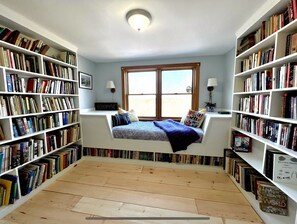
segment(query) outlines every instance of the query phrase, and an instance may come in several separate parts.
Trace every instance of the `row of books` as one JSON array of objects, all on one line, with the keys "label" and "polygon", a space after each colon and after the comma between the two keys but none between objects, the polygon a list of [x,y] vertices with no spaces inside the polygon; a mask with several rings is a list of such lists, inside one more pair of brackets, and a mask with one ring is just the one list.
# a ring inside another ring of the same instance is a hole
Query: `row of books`
[{"label": "row of books", "polygon": [[43,111],[55,111],[64,110],[73,109],[77,108],[75,106],[74,98],[72,97],[43,97],[42,101],[43,105]]},{"label": "row of books", "polygon": [[0,116],[9,116],[25,114],[33,113],[37,113],[39,110],[37,104],[37,103],[34,97],[15,95],[9,96],[11,95],[6,95],[4,96],[0,95]]},{"label": "row of books", "polygon": [[9,170],[19,166],[34,159],[44,155],[48,152],[44,145],[44,140],[42,139],[35,139],[31,138],[24,141],[10,145],[4,145],[0,146],[0,173],[2,173]]},{"label": "row of books", "polygon": [[67,79],[74,80],[74,72],[72,68],[59,65],[49,61],[44,61],[44,70],[46,75],[48,75],[56,77],[63,78]]},{"label": "row of books", "polygon": [[78,111],[71,111],[67,112],[62,112],[51,114],[46,115],[41,117],[38,117],[38,122],[39,130],[44,130],[53,128],[60,127],[64,125],[71,124],[77,122],[78,122]]},{"label": "row of books", "polygon": [[246,92],[259,91],[263,91],[272,89],[272,69],[268,69],[261,72],[258,72],[251,75],[250,77],[246,78],[243,84],[244,84],[244,91]]},{"label": "row of books", "polygon": [[249,55],[249,57],[241,61],[241,72],[243,72],[252,69],[270,62],[273,61],[274,55],[274,48],[272,47],[265,50],[261,50],[256,53]]},{"label": "row of books", "polygon": [[293,119],[297,119],[297,92],[295,91],[293,92],[287,92],[282,95],[281,106],[282,110],[281,111],[281,117]]},{"label": "row of books", "polygon": [[44,116],[38,117],[36,116],[19,118],[13,119],[12,123],[13,125],[13,131],[14,137],[17,137],[35,133],[36,132],[59,127],[77,122],[78,122],[78,111],[72,111],[68,112],[62,112],[53,114],[49,114]]},{"label": "row of books", "polygon": [[78,141],[80,138],[80,127],[77,125],[75,125],[68,128],[58,130],[47,134],[46,137],[47,151],[50,152],[67,145]]},{"label": "row of books", "polygon": [[25,135],[32,134],[36,132],[40,131],[39,128],[37,117],[22,117],[24,118],[19,118],[13,119],[12,123],[13,127],[13,133],[14,137],[24,136]]},{"label": "row of books", "polygon": [[73,163],[77,162],[81,157],[81,152],[80,146],[74,146],[66,148],[61,151],[47,156],[35,162],[29,164],[19,169],[19,178],[21,191],[21,195],[23,196],[28,194],[39,186],[47,180],[51,178],[56,174],[60,172],[66,168]]},{"label": "row of books", "polygon": [[71,82],[64,81],[58,80],[49,80],[38,78],[28,78],[21,77],[20,78],[18,74],[6,74],[6,77],[7,91],[10,92],[35,93],[59,94],[74,94],[75,92],[75,83]]},{"label": "row of books", "polygon": [[290,20],[289,11],[287,7],[283,12],[276,14],[273,15],[266,20],[262,22],[262,24],[260,28],[256,31],[255,36],[255,43],[258,43],[277,31],[293,20],[291,18]]},{"label": "row of books", "polygon": [[252,167],[240,158],[231,150],[227,150],[225,153],[225,168],[226,172],[233,176],[235,180],[245,191],[250,192],[254,194],[256,200],[258,200],[260,209],[264,212],[281,215],[288,216],[288,196],[279,189],[264,177],[257,171]]},{"label": "row of books", "polygon": [[151,152],[143,152],[127,150],[106,149],[100,148],[88,148],[86,147],[83,149],[85,157],[86,156],[92,156],[105,157],[114,158],[131,159],[144,160],[148,160],[153,161],[153,153]]},{"label": "row of books", "polygon": [[237,55],[241,54],[242,53],[261,41],[288,24],[292,21],[297,18],[296,13],[297,15],[296,8],[297,7],[293,7],[293,4],[296,5],[296,0],[289,0],[288,6],[281,12],[275,14],[271,16],[267,19],[263,21],[262,22],[261,26],[254,32],[249,34],[241,40],[240,44],[237,49]]},{"label": "row of books", "polygon": [[272,82],[273,89],[297,87],[297,66],[296,62],[293,62],[285,64],[284,65],[277,69],[273,77],[273,84]]},{"label": "row of books", "polygon": [[[46,54],[50,48],[51,47],[42,41],[43,40],[37,39],[35,40],[24,35],[17,30],[12,30],[6,27],[0,27],[0,40],[4,41],[9,43],[37,53],[44,55],[46,55]],[[76,65],[76,58],[75,54],[67,51],[62,51],[58,56],[57,60],[58,59],[64,62],[72,65]]]},{"label": "row of books", "polygon": [[239,103],[239,110],[245,112],[251,113],[268,115],[269,109],[269,105],[270,95],[251,95],[253,96],[244,97],[240,98]]},{"label": "row of books", "polygon": [[37,93],[56,94],[74,94],[76,93],[75,88],[76,90],[75,86],[76,84],[72,82],[63,81],[59,80],[42,80],[39,78],[29,78],[27,82],[27,92],[33,93]]},{"label": "row of books", "polygon": [[6,27],[0,27],[0,40],[4,41],[17,46],[27,49],[31,51],[39,53],[45,55],[49,49],[49,46],[45,44],[44,44],[42,40],[34,40],[30,38],[26,37],[19,32],[21,31],[16,30],[12,30]]},{"label": "row of books", "polygon": [[0,66],[4,66],[8,68],[16,69],[26,71],[37,73],[41,72],[40,71],[38,63],[38,60],[36,56],[28,55],[22,54],[24,53],[19,53],[12,51],[9,49],[5,49],[2,47],[0,47]]},{"label": "row of books", "polygon": [[175,154],[163,153],[155,153],[155,161],[164,162],[176,163],[187,164],[205,165],[218,166],[222,166],[223,162],[223,158],[221,157],[208,156],[190,155],[184,155],[180,154],[180,155]]},{"label": "row of books", "polygon": [[241,114],[236,114],[236,126],[241,129],[269,140],[285,147],[292,150],[297,151],[297,126],[292,124],[282,123],[270,120],[248,116]]},{"label": "row of books", "polygon": [[17,199],[19,199],[18,190],[18,178],[20,185],[21,195],[25,195],[29,193],[34,189],[41,185],[45,181],[77,161],[81,158],[81,147],[76,145],[66,148],[61,151],[41,159],[25,166],[19,169],[19,179],[16,175],[6,174],[2,175],[0,179],[0,206],[5,205],[14,204]]},{"label": "row of books", "polygon": [[61,52],[59,56],[59,57],[62,61],[71,65],[76,65],[76,58],[75,54],[72,53],[68,51],[63,51],[65,52]]},{"label": "row of books", "polygon": [[96,156],[103,157],[118,158],[127,159],[146,160],[160,162],[178,163],[183,164],[192,164],[205,165],[218,166],[222,166],[223,162],[223,158],[221,157],[202,156],[194,155],[182,155],[166,153],[141,152],[140,151],[126,150],[105,149],[101,148],[89,148],[85,147],[83,150],[85,156]]}]

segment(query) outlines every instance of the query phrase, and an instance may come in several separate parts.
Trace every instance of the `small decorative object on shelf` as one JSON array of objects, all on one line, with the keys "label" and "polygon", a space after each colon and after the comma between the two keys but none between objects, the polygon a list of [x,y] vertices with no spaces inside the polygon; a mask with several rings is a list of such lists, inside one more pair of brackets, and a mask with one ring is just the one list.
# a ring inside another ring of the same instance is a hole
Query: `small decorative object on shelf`
[{"label": "small decorative object on shelf", "polygon": [[206,110],[209,112],[214,112],[215,111],[216,103],[207,102],[205,103],[206,105]]},{"label": "small decorative object on shelf", "polygon": [[250,137],[238,132],[233,132],[232,135],[232,142],[233,140],[232,146],[233,150],[239,152],[251,152],[252,148],[252,139]]}]

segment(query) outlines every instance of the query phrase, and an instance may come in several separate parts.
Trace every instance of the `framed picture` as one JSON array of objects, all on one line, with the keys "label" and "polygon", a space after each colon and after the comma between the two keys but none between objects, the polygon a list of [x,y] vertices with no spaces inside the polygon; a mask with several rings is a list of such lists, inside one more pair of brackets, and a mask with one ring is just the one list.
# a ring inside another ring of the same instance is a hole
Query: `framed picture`
[{"label": "framed picture", "polygon": [[79,87],[82,88],[92,90],[93,84],[93,82],[92,75],[82,72],[79,72]]},{"label": "framed picture", "polygon": [[241,133],[233,132],[233,147],[232,147],[234,151],[241,152],[251,152],[252,150],[252,139],[248,136],[245,135]]}]

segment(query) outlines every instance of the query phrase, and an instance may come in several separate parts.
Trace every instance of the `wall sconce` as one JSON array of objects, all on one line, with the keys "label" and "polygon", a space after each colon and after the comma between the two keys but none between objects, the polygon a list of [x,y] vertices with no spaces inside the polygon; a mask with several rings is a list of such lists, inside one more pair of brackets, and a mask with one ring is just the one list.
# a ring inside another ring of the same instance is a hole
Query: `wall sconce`
[{"label": "wall sconce", "polygon": [[107,81],[106,86],[107,89],[110,89],[111,93],[115,93],[116,89],[115,90],[115,85],[113,81]]},{"label": "wall sconce", "polygon": [[112,94],[112,102],[114,99],[114,95],[115,91],[116,91],[114,82],[112,81],[107,81],[106,86],[107,89],[111,89],[110,90]]},{"label": "wall sconce", "polygon": [[212,91],[214,90],[214,86],[217,86],[217,79],[215,78],[209,78],[208,81],[207,85],[207,89],[209,92],[209,102],[206,103],[207,110],[211,112],[213,112],[216,105],[216,104],[212,102]]}]

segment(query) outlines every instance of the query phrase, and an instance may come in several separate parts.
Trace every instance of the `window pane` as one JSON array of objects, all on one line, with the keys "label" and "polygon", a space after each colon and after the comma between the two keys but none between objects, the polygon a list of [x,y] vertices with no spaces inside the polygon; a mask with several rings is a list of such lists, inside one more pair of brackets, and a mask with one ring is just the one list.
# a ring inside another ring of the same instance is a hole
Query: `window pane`
[{"label": "window pane", "polygon": [[129,90],[129,94],[155,94],[156,92],[156,72],[152,71],[154,72],[129,72],[128,74]]},{"label": "window pane", "polygon": [[191,95],[162,95],[162,117],[181,117],[185,115],[190,108],[191,110]]},{"label": "window pane", "polygon": [[138,116],[151,117],[155,117],[156,115],[156,96],[154,95],[140,95],[142,96],[136,95],[128,96],[129,104],[129,110],[134,109],[136,112]]},{"label": "window pane", "polygon": [[192,93],[192,70],[175,70],[173,71],[163,71],[162,74],[162,94],[171,93]]}]

